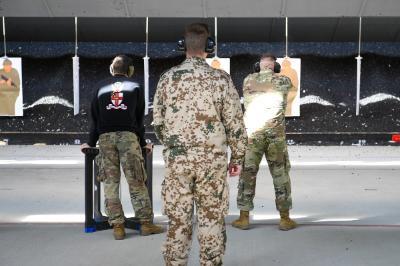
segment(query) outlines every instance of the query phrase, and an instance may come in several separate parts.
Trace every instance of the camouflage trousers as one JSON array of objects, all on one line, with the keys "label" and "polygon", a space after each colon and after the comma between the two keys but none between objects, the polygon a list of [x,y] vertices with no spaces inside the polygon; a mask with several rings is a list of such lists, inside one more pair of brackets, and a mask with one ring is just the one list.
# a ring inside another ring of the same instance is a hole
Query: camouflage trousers
[{"label": "camouflage trousers", "polygon": [[136,217],[143,222],[152,220],[153,216],[149,194],[145,182],[147,177],[144,167],[144,160],[138,138],[134,133],[126,131],[120,132],[113,132],[101,134],[99,138],[99,144],[100,152],[98,157],[99,173],[100,179],[104,179],[104,187],[105,205],[106,213],[109,218],[110,225],[124,223],[124,214],[119,196],[119,192],[121,171],[121,165],[129,187],[130,197]]},{"label": "camouflage trousers", "polygon": [[265,154],[273,181],[275,192],[275,200],[277,211],[286,211],[292,208],[291,187],[290,177],[289,175],[290,165],[284,132],[281,134],[269,134],[265,133],[257,133],[249,139],[248,146],[246,152],[245,160],[242,172],[239,179],[238,188],[237,204],[239,209],[245,211],[249,211],[254,209],[253,199],[254,200],[256,185],[256,179],[260,163],[264,154]]},{"label": "camouflage trousers", "polygon": [[184,151],[177,149],[164,150],[164,159],[166,163],[166,172],[162,187],[163,213],[169,217],[169,226],[166,239],[162,249],[166,265],[171,266],[179,265],[180,266],[187,265],[191,244],[193,228],[192,220],[194,211],[196,205],[198,238],[200,248],[200,265],[222,265],[222,261],[225,250],[226,237],[225,220],[228,211],[229,197],[229,190],[227,180],[227,161],[226,154],[221,153],[217,154],[210,151],[208,152],[203,149],[192,149]]}]

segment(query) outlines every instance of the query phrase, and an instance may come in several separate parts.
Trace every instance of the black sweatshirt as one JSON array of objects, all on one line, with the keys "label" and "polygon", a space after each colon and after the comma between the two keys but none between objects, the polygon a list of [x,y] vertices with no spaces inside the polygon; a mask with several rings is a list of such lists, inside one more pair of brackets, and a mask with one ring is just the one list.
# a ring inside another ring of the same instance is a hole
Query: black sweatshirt
[{"label": "black sweatshirt", "polygon": [[143,90],[140,85],[129,78],[122,76],[116,76],[104,80],[97,84],[97,90],[91,104],[91,126],[88,144],[93,148],[96,144],[100,134],[119,131],[128,131],[136,133],[139,138],[141,147],[145,147],[146,143],[144,137],[145,130],[143,122],[144,118],[144,112],[145,106]]}]

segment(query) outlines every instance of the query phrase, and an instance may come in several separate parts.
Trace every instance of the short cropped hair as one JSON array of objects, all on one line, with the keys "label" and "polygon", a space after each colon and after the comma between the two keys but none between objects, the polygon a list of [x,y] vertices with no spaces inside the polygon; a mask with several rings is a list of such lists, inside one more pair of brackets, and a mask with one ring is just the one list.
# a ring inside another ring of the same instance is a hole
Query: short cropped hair
[{"label": "short cropped hair", "polygon": [[277,57],[271,53],[265,53],[261,55],[260,60],[260,61],[264,59],[272,59],[274,61],[278,60],[277,59]]},{"label": "short cropped hair", "polygon": [[3,62],[3,66],[8,65],[12,65],[12,61],[8,59],[5,59]]},{"label": "short cropped hair", "polygon": [[127,74],[129,71],[129,65],[130,67],[133,63],[132,59],[129,57],[125,55],[118,55],[113,59],[112,64],[113,71],[114,73],[123,74]]},{"label": "short cropped hair", "polygon": [[203,23],[194,23],[189,25],[185,28],[185,32],[184,34],[186,50],[192,52],[200,52],[205,50],[206,46],[207,39],[209,36],[209,32],[208,25]]}]

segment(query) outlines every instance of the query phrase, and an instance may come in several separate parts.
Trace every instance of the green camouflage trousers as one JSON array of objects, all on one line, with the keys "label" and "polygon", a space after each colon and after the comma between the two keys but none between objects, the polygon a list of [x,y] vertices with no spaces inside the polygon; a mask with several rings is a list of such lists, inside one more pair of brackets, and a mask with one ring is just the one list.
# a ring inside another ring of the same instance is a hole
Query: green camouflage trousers
[{"label": "green camouflage trousers", "polygon": [[260,133],[256,133],[249,139],[243,169],[239,179],[237,203],[239,209],[245,211],[249,211],[254,209],[253,199],[254,200],[256,185],[256,179],[260,163],[264,154],[265,154],[273,181],[275,192],[275,200],[277,211],[286,211],[292,208],[291,188],[290,177],[289,175],[290,165],[284,131],[279,134],[268,134],[265,132]]},{"label": "green camouflage trousers", "polygon": [[192,222],[194,207],[196,204],[197,218],[198,239],[200,247],[200,265],[222,265],[222,261],[225,250],[226,237],[225,220],[228,211],[229,197],[229,190],[227,180],[227,158],[225,154],[218,154],[202,149],[191,149],[187,151],[178,148],[164,151],[164,158],[166,165],[166,172],[162,187],[163,213],[169,217],[169,226],[166,239],[162,249],[166,265],[171,266],[179,265],[180,266],[187,265],[191,244],[193,227]]},{"label": "green camouflage trousers", "polygon": [[119,196],[120,178],[121,175],[120,166],[121,165],[128,183],[131,200],[136,217],[141,221],[151,221],[153,216],[149,194],[145,182],[147,177],[144,167],[144,160],[138,138],[134,133],[126,131],[120,132],[113,132],[101,134],[99,138],[100,157],[97,161],[99,165],[99,173],[103,175],[104,183],[105,206],[107,217],[108,215],[110,225],[124,223],[124,215]]}]

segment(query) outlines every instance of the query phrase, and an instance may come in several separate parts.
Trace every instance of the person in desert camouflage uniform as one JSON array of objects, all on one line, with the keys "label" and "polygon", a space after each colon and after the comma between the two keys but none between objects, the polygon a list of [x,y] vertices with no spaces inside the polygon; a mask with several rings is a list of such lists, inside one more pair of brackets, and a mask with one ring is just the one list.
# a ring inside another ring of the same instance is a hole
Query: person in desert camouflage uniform
[{"label": "person in desert camouflage uniform", "polygon": [[288,91],[292,86],[290,79],[286,76],[278,75],[273,72],[276,57],[270,54],[266,54],[261,57],[260,64],[260,72],[251,74],[246,77],[244,81],[243,88],[245,111],[244,119],[249,139],[248,142],[243,170],[239,178],[237,204],[240,211],[240,215],[239,219],[233,222],[233,226],[240,229],[249,229],[249,212],[254,208],[253,201],[255,194],[256,182],[256,178],[262,158],[265,154],[272,177],[275,190],[275,199],[276,207],[280,214],[281,218],[279,226],[280,230],[289,230],[296,227],[296,223],[289,218],[289,211],[292,207],[291,188],[291,184],[289,175],[290,165],[286,143],[285,130],[285,111]]},{"label": "person in desert camouflage uniform", "polygon": [[[195,202],[197,211],[198,229],[198,239],[200,246],[200,265],[222,265],[222,261],[226,242],[225,220],[228,210],[228,198],[227,167],[231,176],[239,174],[244,156],[247,139],[239,97],[230,77],[226,72],[212,68],[205,61],[206,56],[205,47],[209,33],[206,24],[190,24],[185,31],[186,60],[181,64],[171,69],[162,75],[158,84],[154,102],[154,127],[157,137],[165,147],[163,155],[166,166],[166,172],[162,187],[163,210],[169,219],[169,226],[166,240],[162,249],[166,265],[187,265],[190,250],[192,234],[192,220]],[[229,166],[227,159],[227,145],[232,151]]]}]

